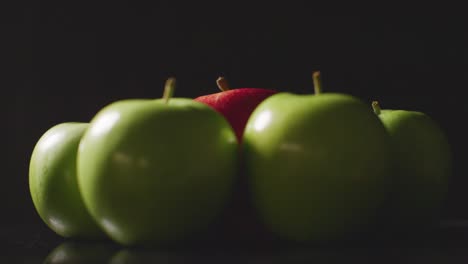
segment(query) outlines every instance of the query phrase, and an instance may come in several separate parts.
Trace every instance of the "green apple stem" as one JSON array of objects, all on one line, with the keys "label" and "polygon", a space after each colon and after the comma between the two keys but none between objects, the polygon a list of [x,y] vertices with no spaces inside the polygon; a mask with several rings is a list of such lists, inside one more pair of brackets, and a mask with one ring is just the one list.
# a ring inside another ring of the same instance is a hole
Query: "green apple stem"
[{"label": "green apple stem", "polygon": [[229,84],[228,84],[227,80],[223,77],[219,77],[216,81],[218,88],[222,91],[226,91],[230,90]]},{"label": "green apple stem", "polygon": [[380,105],[378,101],[372,101],[372,106],[373,110],[376,115],[380,115],[381,113],[381,109]]},{"label": "green apple stem", "polygon": [[313,75],[314,93],[317,95],[322,93],[322,83],[320,73],[320,71],[315,71],[314,73],[313,71]]},{"label": "green apple stem", "polygon": [[166,104],[168,103],[170,98],[172,98],[173,94],[174,94],[175,86],[175,82],[176,82],[175,78],[172,77],[166,80],[164,89],[163,98]]}]

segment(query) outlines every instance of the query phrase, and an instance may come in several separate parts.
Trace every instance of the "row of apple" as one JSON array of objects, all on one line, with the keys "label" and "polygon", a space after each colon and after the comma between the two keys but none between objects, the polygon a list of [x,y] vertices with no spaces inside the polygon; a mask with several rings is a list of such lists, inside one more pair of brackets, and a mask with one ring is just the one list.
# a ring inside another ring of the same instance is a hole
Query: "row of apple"
[{"label": "row of apple", "polygon": [[392,225],[425,225],[437,220],[446,196],[451,169],[451,151],[445,134],[432,118],[421,112],[398,110],[382,110],[375,101],[371,106],[350,95],[322,92],[319,72],[314,72],[315,94],[301,95],[265,89],[247,88],[230,89],[224,79],[218,79],[218,85],[223,91],[194,99],[172,97],[176,80],[167,80],[163,99],[130,99],[118,101],[106,106],[88,123],[63,123],[50,128],[37,142],[30,160],[29,182],[32,199],[39,216],[54,231],[63,237],[91,238],[108,237],[123,245],[172,242],[185,239],[196,232],[207,228],[224,209],[232,194],[239,174],[239,164],[244,165],[251,201],[260,220],[271,233],[289,241],[319,241],[342,238],[349,234],[380,223],[384,229]]}]

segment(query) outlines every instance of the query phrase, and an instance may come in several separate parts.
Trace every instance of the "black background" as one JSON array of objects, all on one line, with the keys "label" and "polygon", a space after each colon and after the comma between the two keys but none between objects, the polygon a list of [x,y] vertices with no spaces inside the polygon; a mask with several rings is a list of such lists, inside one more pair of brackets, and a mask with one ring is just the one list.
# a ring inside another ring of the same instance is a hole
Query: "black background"
[{"label": "black background", "polygon": [[185,4],[160,1],[152,6],[123,2],[115,2],[108,6],[80,2],[73,3],[38,3],[2,10],[6,13],[1,22],[1,64],[3,69],[0,75],[2,122],[2,159],[0,203],[3,216],[0,222],[21,224],[30,229],[46,229],[33,208],[28,186],[28,163],[34,145],[41,135],[53,125],[68,121],[89,121],[98,110],[110,102],[126,98],[149,98],[161,96],[164,82],[170,75],[178,79],[176,97],[193,97],[217,91],[215,79],[222,74],[230,81],[232,87],[260,87],[300,93],[312,93],[311,72],[321,70],[325,91],[349,93],[367,102],[378,98],[383,108],[417,110],[425,112],[435,119],[446,132],[453,149],[456,164],[444,217],[451,219],[468,218],[466,203],[468,199],[465,156],[467,143],[465,123],[468,106],[462,93],[466,88],[468,72],[468,34],[466,18],[453,14],[446,16],[417,12],[385,16],[378,12],[370,12],[366,15],[328,15],[316,6],[282,4],[218,4],[202,7],[197,3]]}]

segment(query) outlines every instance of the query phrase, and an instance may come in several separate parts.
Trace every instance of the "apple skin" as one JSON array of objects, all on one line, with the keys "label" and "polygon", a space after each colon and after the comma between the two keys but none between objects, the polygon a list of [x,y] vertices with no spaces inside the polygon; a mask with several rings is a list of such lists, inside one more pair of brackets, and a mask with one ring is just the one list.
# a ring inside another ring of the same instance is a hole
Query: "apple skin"
[{"label": "apple skin", "polygon": [[418,226],[429,226],[439,221],[448,190],[448,184],[452,170],[452,156],[450,146],[444,132],[434,120],[422,112],[401,110],[381,110],[379,116],[390,136],[392,144],[394,167],[392,182],[393,186],[389,198],[384,219],[399,228],[408,227],[414,228]]},{"label": "apple skin", "polygon": [[260,218],[268,229],[282,239],[300,242],[328,242],[354,236],[362,232],[367,232],[366,228],[376,220],[375,213],[385,199],[389,165],[389,137],[379,119],[363,102],[349,95],[329,93],[317,95],[298,95],[287,93],[279,93],[268,98],[258,106],[247,123],[242,146],[245,164],[249,179],[253,202]]},{"label": "apple skin", "polygon": [[206,105],[187,98],[172,98],[166,103],[164,99],[147,100],[141,99],[123,100],[108,105],[94,117],[80,144],[78,156],[78,180],[85,204],[96,221],[114,241],[124,245],[145,245],[173,243],[179,242],[204,229],[211,223],[223,209],[231,194],[236,171],[238,147],[233,130],[221,115]]},{"label": "apple skin", "polygon": [[49,228],[61,236],[71,238],[102,238],[106,236],[92,218],[86,208],[81,197],[77,181],[76,164],[76,159],[79,142],[89,125],[88,123],[69,122],[56,125],[49,129],[38,141],[35,146],[30,160],[29,175],[29,184],[30,192],[35,208],[39,215]]},{"label": "apple skin", "polygon": [[241,142],[246,123],[251,114],[260,102],[272,95],[278,93],[275,90],[259,88],[238,88],[236,89],[228,90],[212,94],[201,96],[193,99],[208,105],[223,115],[228,121],[235,131],[238,141]]}]

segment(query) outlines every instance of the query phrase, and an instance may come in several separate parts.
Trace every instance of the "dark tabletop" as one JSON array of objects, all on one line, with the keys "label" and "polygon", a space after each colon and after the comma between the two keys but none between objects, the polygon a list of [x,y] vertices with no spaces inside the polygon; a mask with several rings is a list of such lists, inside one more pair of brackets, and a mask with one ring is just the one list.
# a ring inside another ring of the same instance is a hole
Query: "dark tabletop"
[{"label": "dark tabletop", "polygon": [[297,245],[270,243],[223,243],[223,241],[207,241],[189,245],[161,248],[133,248],[123,247],[108,241],[84,241],[65,239],[56,235],[45,227],[30,226],[19,223],[3,227],[0,231],[1,244],[0,257],[0,263],[350,263],[443,263],[447,264],[456,263],[468,263],[468,221],[443,221],[436,230],[416,235],[411,235],[385,240],[377,240],[349,241],[338,244],[326,245]]}]

